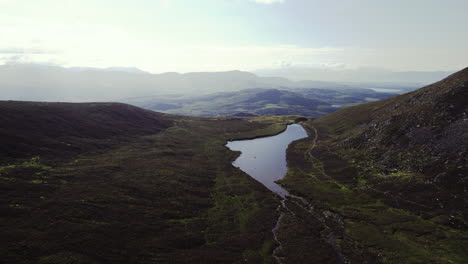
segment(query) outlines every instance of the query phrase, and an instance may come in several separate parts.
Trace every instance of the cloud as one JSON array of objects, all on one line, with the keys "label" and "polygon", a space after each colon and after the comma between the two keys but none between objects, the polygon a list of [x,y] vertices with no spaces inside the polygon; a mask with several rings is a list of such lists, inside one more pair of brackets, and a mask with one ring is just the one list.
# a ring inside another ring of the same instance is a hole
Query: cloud
[{"label": "cloud", "polygon": [[21,55],[14,55],[12,56],[0,56],[0,61],[7,62],[14,62],[21,61],[23,60],[23,56]]},{"label": "cloud", "polygon": [[44,54],[55,53],[47,50],[35,48],[0,48],[0,54]]},{"label": "cloud", "polygon": [[285,0],[250,0],[260,4],[268,4],[281,3],[285,2]]}]

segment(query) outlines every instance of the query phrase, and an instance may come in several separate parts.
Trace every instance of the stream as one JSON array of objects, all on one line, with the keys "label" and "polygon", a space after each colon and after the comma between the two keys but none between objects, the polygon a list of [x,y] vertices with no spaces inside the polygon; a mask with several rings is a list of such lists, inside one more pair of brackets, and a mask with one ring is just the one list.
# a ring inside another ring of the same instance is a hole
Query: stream
[{"label": "stream", "polygon": [[[292,194],[275,182],[283,178],[287,172],[286,151],[290,143],[309,136],[302,126],[298,124],[287,125],[286,131],[274,136],[247,140],[229,141],[226,146],[233,151],[241,151],[241,155],[233,162],[233,166],[238,168],[245,172],[282,198],[280,204],[277,209],[279,216],[275,226],[272,230],[273,236],[278,245],[273,251],[272,256],[281,264],[286,260],[281,256],[282,244],[278,237],[278,232],[281,226],[282,220],[288,215],[296,216],[294,212],[286,205],[287,201],[291,202],[308,212],[312,212],[314,209],[306,199]],[[340,258],[342,263],[347,263],[346,259],[336,245],[333,232],[331,230],[321,218],[317,218],[324,226],[329,231],[329,235],[323,241],[330,244]],[[314,138],[310,147],[306,152],[308,156],[312,157],[311,151],[315,148],[318,136],[318,132],[314,127],[310,127],[314,134]],[[331,212],[326,213],[331,214]]]},{"label": "stream", "polygon": [[283,259],[277,254],[282,250],[282,245],[277,236],[282,220],[285,215],[284,210],[289,210],[286,205],[286,201],[288,197],[297,199],[306,205],[307,203],[304,198],[292,195],[285,189],[275,182],[283,178],[287,172],[286,151],[290,143],[297,140],[308,137],[308,134],[302,126],[298,124],[288,125],[286,130],[278,135],[248,140],[229,141],[226,146],[230,149],[236,151],[241,151],[241,155],[232,164],[245,172],[282,198],[281,203],[277,209],[280,213],[275,226],[272,230],[274,239],[278,244],[271,255],[276,259],[278,263],[283,263]]}]

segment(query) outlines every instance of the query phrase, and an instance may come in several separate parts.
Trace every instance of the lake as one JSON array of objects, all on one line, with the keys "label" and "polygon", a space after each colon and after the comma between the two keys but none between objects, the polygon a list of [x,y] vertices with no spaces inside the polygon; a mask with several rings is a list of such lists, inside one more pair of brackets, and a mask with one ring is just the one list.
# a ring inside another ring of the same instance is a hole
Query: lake
[{"label": "lake", "polygon": [[239,168],[264,185],[269,189],[284,198],[289,193],[279,185],[274,182],[282,178],[287,174],[286,151],[289,144],[296,140],[308,137],[307,133],[301,125],[297,124],[287,125],[286,130],[278,135],[248,140],[229,141],[226,146],[230,149],[236,151],[241,151],[241,155],[233,162],[234,166]]},{"label": "lake", "polygon": [[401,94],[405,92],[405,90],[397,89],[381,88],[368,88],[377,92],[388,93]]}]

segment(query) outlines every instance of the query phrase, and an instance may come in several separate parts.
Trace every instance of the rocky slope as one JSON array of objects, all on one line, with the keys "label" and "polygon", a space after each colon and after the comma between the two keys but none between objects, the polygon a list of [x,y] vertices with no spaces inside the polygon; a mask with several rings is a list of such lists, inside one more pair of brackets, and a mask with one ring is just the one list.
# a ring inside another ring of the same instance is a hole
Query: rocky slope
[{"label": "rocky slope", "polygon": [[460,209],[461,204],[466,204],[466,196],[468,189],[468,67],[441,81],[407,94],[374,103],[353,107],[339,111],[317,120],[315,123],[334,137],[334,145],[339,148],[347,150],[356,150],[367,155],[368,166],[372,166],[378,172],[388,174],[400,171],[408,171],[422,175],[424,183],[432,185],[442,197],[432,197],[433,205],[440,202],[439,206],[447,206]]}]

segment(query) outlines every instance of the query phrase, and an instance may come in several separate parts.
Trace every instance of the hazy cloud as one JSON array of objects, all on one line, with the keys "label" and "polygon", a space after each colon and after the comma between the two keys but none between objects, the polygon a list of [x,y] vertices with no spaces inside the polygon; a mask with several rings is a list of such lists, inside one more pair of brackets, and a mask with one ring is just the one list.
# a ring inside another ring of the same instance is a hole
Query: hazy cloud
[{"label": "hazy cloud", "polygon": [[20,48],[0,48],[0,54],[44,54],[53,53],[51,52],[46,50],[31,48],[26,49]]},{"label": "hazy cloud", "polygon": [[13,62],[22,61],[23,57],[22,55],[14,55],[10,56],[0,56],[0,61],[2,61],[6,63],[11,62]]},{"label": "hazy cloud", "polygon": [[[404,14],[395,22],[394,13],[399,4],[382,2],[376,5],[374,0],[363,0],[361,5],[355,5],[353,1],[322,1],[319,8],[314,8],[318,1],[253,0],[219,1],[186,1],[174,0],[142,1],[146,4],[137,4],[130,0],[115,1],[112,12],[108,12],[108,6],[104,1],[42,0],[38,1],[14,0],[0,0],[0,37],[0,61],[18,61],[30,63],[54,63],[69,67],[77,66],[108,67],[117,65],[138,67],[151,72],[176,71],[180,72],[201,71],[250,70],[270,68],[293,68],[304,65],[317,65],[325,69],[353,69],[357,67],[382,67],[404,71],[432,71],[463,68],[468,60],[466,31],[461,22],[467,1],[433,1],[422,9],[411,1],[395,0],[410,7],[398,11]],[[422,22],[430,12],[438,13],[430,22]],[[128,16],[128,20],[122,21],[122,16]],[[243,15],[233,16],[235,12]],[[7,57],[17,55],[22,57]]]}]

